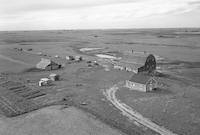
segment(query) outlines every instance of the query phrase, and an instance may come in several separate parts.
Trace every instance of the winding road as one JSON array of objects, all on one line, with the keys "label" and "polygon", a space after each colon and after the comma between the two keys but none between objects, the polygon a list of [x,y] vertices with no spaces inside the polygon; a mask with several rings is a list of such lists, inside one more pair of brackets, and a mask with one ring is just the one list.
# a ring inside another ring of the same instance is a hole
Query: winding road
[{"label": "winding road", "polygon": [[122,112],[122,114],[129,118],[131,120],[135,121],[144,126],[162,135],[178,135],[174,133],[169,130],[154,123],[148,119],[142,116],[141,114],[134,110],[129,106],[117,99],[115,94],[118,89],[119,91],[119,89],[118,85],[120,84],[116,84],[114,85],[110,88],[105,90],[103,93],[110,102],[117,108]]}]

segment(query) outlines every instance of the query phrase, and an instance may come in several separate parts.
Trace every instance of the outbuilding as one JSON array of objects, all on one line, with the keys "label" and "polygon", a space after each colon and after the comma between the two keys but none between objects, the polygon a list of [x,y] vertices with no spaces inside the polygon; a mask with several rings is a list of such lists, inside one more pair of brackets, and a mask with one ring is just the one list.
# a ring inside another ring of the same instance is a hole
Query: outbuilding
[{"label": "outbuilding", "polygon": [[66,60],[72,61],[76,59],[72,56],[66,56]]},{"label": "outbuilding", "polygon": [[78,62],[83,60],[82,56],[75,56],[75,61],[79,61]]},{"label": "outbuilding", "polygon": [[42,86],[46,86],[50,85],[51,82],[50,79],[46,78],[41,78],[39,82],[39,86],[41,87]]},{"label": "outbuilding", "polygon": [[56,63],[49,59],[41,58],[41,60],[36,66],[36,68],[44,70],[55,70],[61,68],[61,65]]},{"label": "outbuilding", "polygon": [[58,77],[60,76],[54,73],[53,73],[49,75],[50,80],[54,81],[58,81],[60,78]]},{"label": "outbuilding", "polygon": [[144,74],[136,74],[132,76],[130,80],[126,80],[125,87],[126,87],[132,90],[135,90],[143,92],[149,92],[155,90],[157,87],[158,89],[158,81],[155,77],[146,75]]}]

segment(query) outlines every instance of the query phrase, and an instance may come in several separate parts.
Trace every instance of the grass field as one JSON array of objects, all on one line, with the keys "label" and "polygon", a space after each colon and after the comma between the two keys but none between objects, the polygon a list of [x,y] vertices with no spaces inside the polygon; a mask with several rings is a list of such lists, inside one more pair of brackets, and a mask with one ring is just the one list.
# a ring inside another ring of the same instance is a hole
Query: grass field
[{"label": "grass field", "polygon": [[[121,130],[124,133],[131,135],[152,135],[157,133],[147,128],[142,128],[126,117],[106,99],[103,93],[103,89],[107,89],[120,81],[124,81],[130,78],[134,73],[130,72],[115,70],[109,60],[105,60],[96,56],[98,54],[110,55],[119,58],[118,61],[122,64],[129,66],[141,65],[144,61],[146,56],[151,53],[155,55],[157,59],[157,63],[160,72],[164,74],[160,79],[166,87],[158,91],[151,93],[142,93],[133,91],[123,88],[116,93],[118,98],[123,102],[154,122],[169,129],[178,134],[188,135],[189,134],[196,135],[200,134],[199,128],[200,126],[199,104],[200,98],[200,87],[199,83],[200,77],[200,37],[199,33],[188,33],[183,29],[146,29],[142,30],[113,30],[57,31],[34,31],[0,32],[0,67],[1,77],[7,81],[19,82],[35,90],[41,91],[45,96],[30,99],[35,103],[39,104],[40,106],[60,104],[66,104],[80,109],[90,114],[115,129]],[[68,115],[75,117],[72,113],[77,109],[69,109],[69,111],[61,111],[57,108],[52,109],[54,113],[52,118],[49,114],[50,108],[46,111],[37,111],[26,115],[8,119],[1,119],[0,122],[3,128],[0,130],[0,134],[13,134],[18,126],[20,130],[18,134],[26,134],[30,133],[43,134],[45,131],[60,134],[67,132],[74,134],[79,134],[83,131],[86,134],[99,134],[104,131],[95,126],[83,125],[87,120],[80,120],[80,125],[79,120],[74,123],[81,127],[80,131],[73,131],[77,128],[69,128],[69,126],[65,129],[62,122],[58,124],[62,118],[71,119]],[[42,71],[34,70],[35,66],[42,58],[49,58],[65,66],[61,70],[47,71]],[[52,86],[38,87],[39,78],[48,77],[51,72],[60,74],[61,80],[54,82]],[[45,119],[44,121],[56,121],[54,124],[46,126],[44,130],[35,124],[33,130],[27,128],[36,116],[35,123],[39,122],[39,126],[43,121],[36,120],[41,118],[41,112]],[[82,55],[84,60],[81,62],[68,62],[64,57],[70,55]],[[106,127],[105,134],[120,134],[117,130],[116,132]],[[97,61],[99,65],[88,64],[87,61]],[[82,111],[77,114],[86,117]],[[2,89],[2,95],[8,90]],[[52,130],[52,125],[59,125]],[[33,114],[37,114],[33,118],[29,119]],[[27,126],[21,121],[27,121]],[[90,128],[97,130],[89,132]],[[83,48],[90,48],[82,52]],[[74,124],[67,122],[67,124],[72,126]],[[91,48],[101,48],[92,50]],[[7,126],[10,130],[6,131]],[[192,28],[187,31],[192,31]]]}]

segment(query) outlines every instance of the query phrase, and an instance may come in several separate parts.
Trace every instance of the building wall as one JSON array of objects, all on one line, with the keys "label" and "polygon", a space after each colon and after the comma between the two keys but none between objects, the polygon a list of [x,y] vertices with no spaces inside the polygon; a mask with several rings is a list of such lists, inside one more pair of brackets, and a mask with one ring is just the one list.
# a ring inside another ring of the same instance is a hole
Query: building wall
[{"label": "building wall", "polygon": [[135,83],[137,82],[132,82],[128,80],[126,80],[126,82],[125,87],[130,88],[128,89],[135,90],[145,92],[146,92],[146,85],[145,84]]},{"label": "building wall", "polygon": [[49,66],[46,66],[45,70],[51,70],[51,65],[47,65]]},{"label": "building wall", "polygon": [[55,64],[52,64],[51,67],[52,71],[53,70],[59,69],[59,65]]},{"label": "building wall", "polygon": [[60,68],[59,65],[55,64],[50,64],[52,65],[48,65],[45,69],[46,70],[55,70]]},{"label": "building wall", "polygon": [[152,79],[150,79],[147,83],[146,88],[147,86],[146,90],[147,88],[147,91],[151,91],[156,88],[158,87],[157,82],[156,80]]}]

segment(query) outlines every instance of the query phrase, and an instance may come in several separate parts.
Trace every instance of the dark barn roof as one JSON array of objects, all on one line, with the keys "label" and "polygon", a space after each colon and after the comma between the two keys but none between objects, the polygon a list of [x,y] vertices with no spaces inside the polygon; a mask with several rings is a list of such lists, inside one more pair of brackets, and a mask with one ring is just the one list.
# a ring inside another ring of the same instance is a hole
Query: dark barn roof
[{"label": "dark barn roof", "polygon": [[150,54],[147,58],[144,66],[140,67],[139,69],[138,67],[138,72],[146,72],[151,73],[156,70],[156,59],[154,55]]},{"label": "dark barn roof", "polygon": [[129,81],[138,83],[142,84],[146,84],[151,77],[152,79],[152,77],[147,75],[141,74],[134,74]]}]

